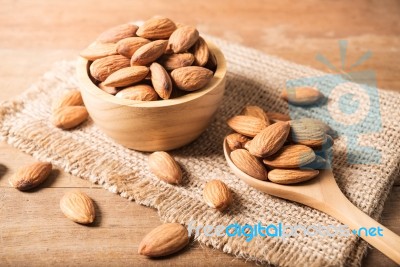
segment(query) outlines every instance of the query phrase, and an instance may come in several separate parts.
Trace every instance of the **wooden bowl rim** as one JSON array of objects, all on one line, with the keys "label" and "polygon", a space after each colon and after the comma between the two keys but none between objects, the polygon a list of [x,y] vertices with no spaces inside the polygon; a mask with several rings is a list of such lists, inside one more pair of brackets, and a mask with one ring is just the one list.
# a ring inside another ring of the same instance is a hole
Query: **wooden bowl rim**
[{"label": "wooden bowl rim", "polygon": [[197,99],[207,94],[217,88],[224,79],[227,71],[226,60],[221,50],[214,44],[206,39],[209,48],[216,58],[217,62],[217,68],[211,81],[207,85],[207,86],[201,89],[176,98],[164,100],[152,101],[141,101],[118,98],[105,92],[96,86],[91,80],[88,74],[88,67],[89,61],[83,57],[79,57],[77,65],[77,73],[80,84],[80,89],[88,91],[91,94],[106,101],[116,104],[121,105],[135,107],[162,107],[178,105]]}]

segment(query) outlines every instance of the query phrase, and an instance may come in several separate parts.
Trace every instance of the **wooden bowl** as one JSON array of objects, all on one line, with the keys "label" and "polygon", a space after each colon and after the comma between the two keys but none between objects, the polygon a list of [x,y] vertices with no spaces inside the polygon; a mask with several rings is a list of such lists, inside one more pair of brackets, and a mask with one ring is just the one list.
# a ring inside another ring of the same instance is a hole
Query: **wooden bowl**
[{"label": "wooden bowl", "polygon": [[83,58],[79,58],[77,69],[79,83],[83,99],[90,116],[98,127],[112,139],[126,147],[141,151],[166,151],[181,147],[195,140],[209,125],[221,102],[225,88],[226,62],[222,53],[214,44],[207,42],[211,51],[216,57],[218,66],[211,81],[204,88],[173,99],[154,101],[137,101],[118,98],[99,89],[91,80],[89,76],[89,61]]}]

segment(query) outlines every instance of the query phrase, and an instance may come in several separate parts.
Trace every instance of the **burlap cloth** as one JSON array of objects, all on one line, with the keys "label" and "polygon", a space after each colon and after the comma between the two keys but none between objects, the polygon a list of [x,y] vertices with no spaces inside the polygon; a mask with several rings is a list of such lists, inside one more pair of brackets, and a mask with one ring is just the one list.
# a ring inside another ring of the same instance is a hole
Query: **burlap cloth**
[{"label": "burlap cloth", "polygon": [[[223,103],[211,126],[193,143],[172,153],[184,169],[184,182],[182,186],[172,186],[160,181],[150,174],[147,167],[147,154],[127,149],[115,143],[101,132],[90,120],[74,130],[64,131],[54,127],[50,122],[52,102],[67,91],[77,87],[75,72],[75,62],[59,62],[27,91],[13,100],[2,103],[0,107],[0,127],[1,139],[38,159],[49,161],[72,174],[103,186],[113,192],[144,205],[156,208],[162,220],[186,224],[193,220],[199,225],[216,225],[270,223],[314,225],[339,225],[338,221],[323,213],[304,206],[267,195],[251,188],[232,174],[225,161],[222,149],[223,138],[230,131],[225,123],[226,119],[240,112],[245,104],[259,105],[267,110],[288,113],[287,105],[279,98],[280,90],[288,80],[304,77],[326,75],[321,72],[258,52],[251,49],[214,39],[215,43],[223,50],[228,64],[227,85]],[[399,171],[400,129],[400,96],[392,92],[379,90],[380,111],[382,126],[379,132],[363,135],[362,144],[373,144],[381,153],[381,163],[376,165],[348,165],[345,155],[345,138],[341,137],[335,143],[333,169],[340,188],[349,199],[363,211],[375,218],[380,216],[384,202]],[[311,237],[301,236],[285,239],[256,237],[249,243],[242,237],[208,237],[200,234],[198,241],[209,246],[248,260],[281,266],[359,266],[368,245],[355,236],[347,237]],[[205,183],[212,179],[219,179],[227,183],[234,193],[234,201],[229,211],[221,213],[210,208],[202,201],[202,190]],[[320,113],[318,108],[291,110],[291,115],[315,117]],[[363,157],[373,157],[366,152]],[[370,120],[371,127],[375,122]]]}]

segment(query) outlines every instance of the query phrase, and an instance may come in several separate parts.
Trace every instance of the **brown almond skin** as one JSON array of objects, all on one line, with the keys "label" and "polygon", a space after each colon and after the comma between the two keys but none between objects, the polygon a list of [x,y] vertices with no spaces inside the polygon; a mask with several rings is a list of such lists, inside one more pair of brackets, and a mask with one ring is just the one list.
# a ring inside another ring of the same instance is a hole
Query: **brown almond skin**
[{"label": "brown almond skin", "polygon": [[95,209],[94,204],[91,198],[84,193],[77,191],[71,191],[73,192],[68,192],[61,198],[60,203],[60,208],[64,215],[69,219],[77,223],[84,224],[89,224],[93,222],[95,218]]},{"label": "brown almond skin", "polygon": [[153,85],[154,89],[157,93],[162,99],[169,99],[171,95],[173,87],[172,86],[172,82],[170,77],[166,70],[158,63],[155,62],[151,64],[150,68],[152,85]]},{"label": "brown almond skin", "polygon": [[167,52],[180,53],[188,51],[190,47],[192,47],[197,41],[199,37],[199,33],[196,28],[195,28],[191,26],[182,26],[174,31],[169,38]]},{"label": "brown almond skin", "polygon": [[171,71],[178,68],[190,66],[193,64],[194,60],[194,55],[190,53],[178,53],[180,54],[176,54],[164,55],[159,58],[158,62],[168,71]]},{"label": "brown almond skin", "polygon": [[327,135],[323,126],[323,125],[316,120],[310,119],[304,118],[306,119],[302,119],[294,120],[290,121],[291,127],[291,138],[294,143],[306,145],[314,148],[318,148],[327,142]]},{"label": "brown almond skin", "polygon": [[120,69],[114,72],[107,77],[107,78],[103,83],[103,85],[107,86],[116,87],[122,87],[130,85],[141,81],[146,77],[149,72],[149,68],[148,68],[144,66],[130,66],[132,67],[128,67]]},{"label": "brown almond skin", "polygon": [[153,153],[149,156],[148,163],[150,171],[157,177],[162,180],[170,184],[180,184],[182,180],[182,171],[179,165],[171,155],[166,152],[158,151]]},{"label": "brown almond skin", "polygon": [[140,26],[136,33],[138,36],[149,39],[168,39],[172,33],[176,30],[176,26],[174,22],[167,18],[163,17],[155,17],[143,22],[145,23],[141,26]]},{"label": "brown almond skin", "polygon": [[82,97],[80,91],[76,90],[71,90],[65,94],[59,99],[53,103],[52,110],[54,111],[60,108],[62,108],[68,106],[79,106],[84,105]]},{"label": "brown almond skin", "polygon": [[249,152],[253,155],[259,157],[266,157],[275,154],[278,150],[282,148],[282,147],[286,141],[290,131],[290,122],[278,122],[269,126],[264,129],[254,137],[249,147]]},{"label": "brown almond skin", "polygon": [[261,107],[255,106],[248,106],[244,107],[241,113],[241,114],[255,117],[265,120],[267,126],[271,124],[268,117],[266,113]]},{"label": "brown almond skin", "polygon": [[268,179],[272,182],[280,184],[294,184],[310,180],[314,178],[319,174],[319,170],[307,169],[293,170],[277,169],[273,169],[275,170],[271,170],[268,174]]},{"label": "brown almond skin", "polygon": [[212,180],[208,182],[207,183],[203,190],[203,198],[207,205],[220,211],[224,211],[231,204],[233,199],[232,196],[231,192],[228,186],[223,182],[219,180]]},{"label": "brown almond skin", "polygon": [[213,77],[213,72],[205,68],[196,66],[187,66],[189,67],[184,67],[176,69],[171,72],[171,77],[178,88],[184,91],[195,91],[200,89],[206,86],[210,82]]},{"label": "brown almond skin", "polygon": [[83,106],[68,106],[55,110],[57,111],[54,111],[52,119],[52,123],[57,127],[65,130],[74,128],[75,127],[87,120],[89,113],[88,115],[87,109]]},{"label": "brown almond skin", "polygon": [[260,132],[267,127],[267,125],[264,120],[251,116],[240,115],[230,118],[227,122],[228,126],[235,131],[246,136],[250,137],[254,137]]},{"label": "brown almond skin", "polygon": [[266,113],[268,117],[270,120],[271,121],[275,123],[275,122],[280,121],[289,121],[291,120],[290,116],[282,113],[274,112],[268,112]]},{"label": "brown almond skin", "polygon": [[284,100],[288,101],[291,104],[303,106],[310,105],[317,103],[322,97],[322,95],[316,88],[310,87],[295,87],[297,88],[284,89],[281,96]]},{"label": "brown almond skin", "polygon": [[274,168],[298,168],[308,164],[315,160],[316,156],[313,150],[307,146],[303,145],[288,145],[283,147],[274,155],[264,159],[263,162],[267,165]]},{"label": "brown almond skin", "polygon": [[137,50],[133,54],[130,62],[131,66],[140,65],[144,66],[148,65],[156,60],[162,55],[163,55],[166,49],[168,42],[169,41],[163,40],[157,40],[144,45]]},{"label": "brown almond skin", "polygon": [[117,42],[116,47],[116,52],[119,54],[124,56],[128,58],[131,58],[135,51],[136,51],[141,47],[146,44],[150,43],[151,41],[147,39],[139,37],[130,37],[121,40]]},{"label": "brown almond skin", "polygon": [[193,46],[191,49],[194,56],[194,65],[199,66],[204,66],[207,64],[209,56],[209,49],[207,44],[203,38],[201,37],[199,37],[197,41]]},{"label": "brown almond skin", "polygon": [[10,177],[9,181],[10,185],[19,190],[24,191],[29,190],[36,187],[41,184],[47,179],[50,174],[52,170],[52,164],[47,162],[37,162],[32,164],[25,167],[20,168],[14,175]]},{"label": "brown almond skin", "polygon": [[139,28],[135,25],[129,24],[122,24],[109,29],[98,36],[97,41],[103,43],[115,43],[122,39],[135,36],[136,32]]},{"label": "brown almond skin", "polygon": [[231,152],[230,155],[232,161],[235,165],[235,166],[248,175],[256,179],[263,180],[267,180],[267,171],[266,169],[260,161],[254,156],[250,154],[247,150],[243,149],[238,149]]},{"label": "brown almond skin", "polygon": [[160,257],[169,255],[179,251],[185,247],[189,242],[189,236],[186,227],[176,223],[167,223],[157,227],[147,234],[139,244],[138,253],[149,257]]},{"label": "brown almond skin", "polygon": [[109,94],[113,95],[117,94],[119,90],[115,87],[109,86],[105,86],[103,82],[101,83],[99,83],[98,86],[100,89]]},{"label": "brown almond skin", "polygon": [[89,70],[92,77],[101,82],[105,81],[108,76],[112,73],[120,69],[131,66],[130,65],[130,60],[127,58],[123,56],[119,55],[112,55],[95,60],[90,66]]},{"label": "brown almond skin", "polygon": [[158,99],[158,96],[153,87],[150,86],[145,84],[138,84],[140,85],[136,85],[125,88],[119,91],[115,96],[121,98],[133,100],[144,101],[154,101]]},{"label": "brown almond skin", "polygon": [[115,43],[95,43],[86,48],[80,52],[80,56],[90,61],[93,61],[97,59],[112,55],[116,55],[117,53],[116,47],[117,47]]},{"label": "brown almond skin", "polygon": [[244,148],[245,144],[250,140],[249,138],[241,134],[237,133],[232,133],[227,136],[226,139],[228,146],[232,151],[237,149]]}]

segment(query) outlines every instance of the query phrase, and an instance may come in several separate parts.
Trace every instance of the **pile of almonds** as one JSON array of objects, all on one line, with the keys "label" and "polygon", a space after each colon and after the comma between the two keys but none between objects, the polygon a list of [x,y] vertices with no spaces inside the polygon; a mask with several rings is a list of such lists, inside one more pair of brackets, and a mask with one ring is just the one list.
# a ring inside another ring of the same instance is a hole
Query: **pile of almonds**
[{"label": "pile of almonds", "polygon": [[326,160],[324,157],[324,151],[330,148],[333,144],[334,131],[322,121],[306,118],[298,120],[292,120],[285,114],[267,113],[261,108],[257,106],[248,106],[243,109],[242,113],[229,119],[227,123],[235,132],[226,137],[227,143],[231,151],[230,154],[231,159],[238,168],[248,175],[260,180],[268,180],[275,183],[284,184],[293,184],[309,180],[317,176],[319,173],[318,169],[322,169],[326,167]]},{"label": "pile of almonds", "polygon": [[160,99],[167,99],[200,89],[206,86],[212,78],[217,65],[216,59],[204,39],[200,36],[196,28],[188,25],[177,24],[168,18],[160,17],[153,17],[140,26],[125,24],[114,27],[102,33],[93,44],[82,51],[80,55],[90,61],[89,75],[99,88],[108,93],[120,98],[143,101],[152,101]]}]

